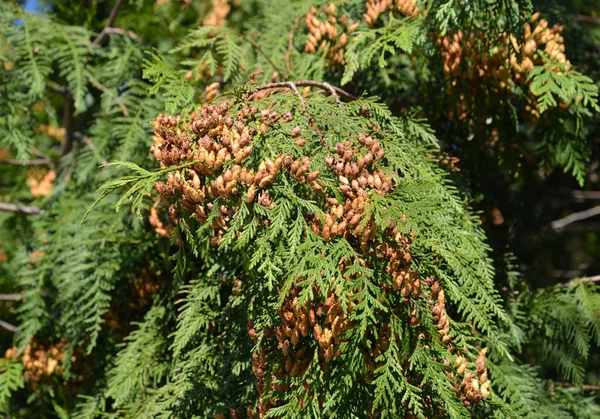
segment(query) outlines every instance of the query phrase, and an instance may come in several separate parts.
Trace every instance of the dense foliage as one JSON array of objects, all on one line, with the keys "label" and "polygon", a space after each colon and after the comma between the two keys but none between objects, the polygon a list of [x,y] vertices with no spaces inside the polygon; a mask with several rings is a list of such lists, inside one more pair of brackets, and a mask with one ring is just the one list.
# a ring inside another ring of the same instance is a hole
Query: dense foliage
[{"label": "dense foliage", "polygon": [[560,1],[348,0],[341,1],[238,0],[35,1],[35,11],[15,2],[0,3],[0,286],[0,312],[4,358],[0,358],[0,408],[7,417],[222,417],[591,418],[600,416],[599,384],[600,308],[599,245],[590,200],[598,199],[598,86],[600,31],[597,2]]}]

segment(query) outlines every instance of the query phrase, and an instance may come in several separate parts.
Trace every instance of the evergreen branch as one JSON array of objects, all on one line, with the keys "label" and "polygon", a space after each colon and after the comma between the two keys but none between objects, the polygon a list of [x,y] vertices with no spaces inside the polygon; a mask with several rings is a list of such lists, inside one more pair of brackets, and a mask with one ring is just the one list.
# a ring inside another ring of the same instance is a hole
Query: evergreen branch
[{"label": "evergreen branch", "polygon": [[148,171],[133,163],[116,161],[108,164],[107,167],[113,167],[124,168],[135,171],[137,175],[124,176],[120,178],[105,183],[97,190],[101,193],[94,203],[87,209],[80,222],[82,224],[97,205],[107,196],[119,188],[129,186],[129,188],[116,203],[115,210],[117,212],[122,204],[129,200],[133,200],[132,208],[137,215],[141,217],[142,201],[144,197],[149,196],[154,187],[154,182],[158,181],[160,177],[170,172],[198,164],[203,164],[203,162],[197,161],[190,162],[177,166],[163,168],[153,172]]},{"label": "evergreen branch", "polygon": [[551,223],[552,228],[557,231],[561,230],[568,225],[578,221],[593,217],[600,214],[600,206],[598,206],[582,211],[573,213],[563,218],[556,220]]},{"label": "evergreen branch", "polygon": [[17,390],[24,387],[24,377],[23,373],[24,368],[22,363],[14,359],[8,360],[10,359],[3,358],[0,362],[0,410],[5,416],[7,411],[6,407],[10,401],[11,395]]},{"label": "evergreen branch", "polygon": [[6,203],[4,202],[0,202],[0,211],[12,212],[20,214],[33,215],[39,215],[44,214],[44,210],[37,207],[31,206],[26,206]]},{"label": "evergreen branch", "polygon": [[96,39],[91,43],[95,45],[99,45],[104,39],[108,34],[108,28],[110,28],[114,22],[117,16],[119,10],[124,0],[117,0],[113,8],[110,13],[107,21],[105,26],[96,38]]}]

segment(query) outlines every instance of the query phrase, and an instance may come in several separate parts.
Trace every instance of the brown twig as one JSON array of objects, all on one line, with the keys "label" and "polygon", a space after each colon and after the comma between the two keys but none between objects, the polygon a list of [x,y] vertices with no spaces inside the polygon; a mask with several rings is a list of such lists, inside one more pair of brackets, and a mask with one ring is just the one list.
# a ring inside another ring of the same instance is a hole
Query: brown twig
[{"label": "brown twig", "polygon": [[109,34],[115,34],[128,37],[135,41],[135,42],[142,43],[142,39],[136,34],[133,31],[120,28],[109,27],[104,29],[105,32]]},{"label": "brown twig", "polygon": [[[310,80],[295,81],[294,84],[297,86],[304,86],[317,87],[325,91],[327,91],[331,94],[345,99],[349,101],[358,100],[354,96],[338,87],[330,85],[329,83]],[[291,88],[289,82],[276,82],[272,83],[268,83],[257,87],[257,90],[262,90],[274,88]]]},{"label": "brown twig", "polygon": [[42,159],[35,159],[27,161],[21,161],[14,159],[0,159],[0,164],[8,165],[23,166],[40,166],[52,164],[52,160],[50,159],[44,158]]},{"label": "brown twig", "polygon": [[338,106],[342,106],[342,103],[336,91],[333,86],[326,82],[324,82],[323,85],[328,89],[331,94],[335,99],[335,100],[338,105]]},{"label": "brown twig", "polygon": [[336,103],[340,106],[342,106],[340,96],[350,101],[358,99],[345,91],[326,82],[322,82],[307,80],[293,82],[289,81],[268,83],[263,85],[257,86],[258,91],[262,90],[284,88],[291,89],[299,99],[303,113],[307,116],[309,122],[319,137],[322,145],[325,149],[329,148],[325,142],[321,133],[317,126],[316,126],[314,117],[307,111],[304,100],[297,88],[297,86],[304,86],[317,87],[330,93],[335,99]]},{"label": "brown twig", "polygon": [[0,320],[0,327],[1,327],[13,333],[17,331],[17,327],[13,325],[12,324],[2,320]]},{"label": "brown twig", "polygon": [[570,383],[558,382],[551,382],[551,387],[557,386],[559,387],[576,388],[580,388],[584,391],[600,391],[600,386],[596,385],[590,385],[586,384],[580,385],[574,385]]},{"label": "brown twig", "polygon": [[574,279],[564,284],[564,286],[568,287],[571,286],[576,285],[582,282],[600,282],[600,275],[594,275],[596,276],[585,277]]},{"label": "brown twig", "polygon": [[[304,99],[298,90],[296,82],[283,82],[279,83],[271,83],[267,85],[259,86],[257,90],[263,90],[273,88],[281,88],[283,87],[291,89],[294,93],[299,99],[302,112],[307,116],[308,121],[319,138],[322,146],[326,149],[328,149],[328,146],[324,140],[322,134],[316,125],[314,117],[307,111]],[[263,87],[266,86],[271,86],[273,85],[278,85],[273,87]]]},{"label": "brown twig", "polygon": [[572,223],[599,215],[600,215],[600,205],[592,208],[582,211],[571,214],[563,218],[556,220],[551,223],[552,228],[557,231],[561,230],[566,226]]},{"label": "brown twig", "polygon": [[37,207],[12,204],[8,203],[0,202],[0,211],[11,212],[22,214],[31,215],[41,215],[45,211]]},{"label": "brown twig", "polygon": [[104,28],[102,30],[94,40],[91,44],[99,45],[109,33],[109,28],[111,27],[115,20],[122,3],[123,3],[123,0],[117,0],[113,8],[110,13]]},{"label": "brown twig", "polygon": [[47,154],[41,151],[35,147],[34,146],[30,146],[29,148],[34,154],[43,159],[52,160]]},{"label": "brown twig", "polygon": [[570,193],[571,196],[577,199],[592,199],[590,200],[600,199],[600,191],[589,191],[575,190],[571,190]]},{"label": "brown twig", "polygon": [[17,301],[22,300],[23,297],[22,294],[0,294],[0,301]]},{"label": "brown twig", "polygon": [[582,15],[583,14],[579,14],[574,16],[576,20],[581,22],[588,23],[596,24],[596,25],[600,24],[600,20],[592,16]]},{"label": "brown twig", "polygon": [[115,101],[121,109],[124,116],[128,117],[130,114],[128,109],[126,105],[119,96],[114,94],[111,90],[102,84],[95,78],[91,75],[88,79],[91,84],[100,90],[104,93],[112,96]]},{"label": "brown twig", "polygon": [[287,85],[288,83],[289,88],[291,88],[298,98],[299,98],[302,110],[305,112],[306,112],[306,108],[305,103],[303,98],[299,92],[297,88],[297,87],[296,83],[292,82],[288,82]]}]

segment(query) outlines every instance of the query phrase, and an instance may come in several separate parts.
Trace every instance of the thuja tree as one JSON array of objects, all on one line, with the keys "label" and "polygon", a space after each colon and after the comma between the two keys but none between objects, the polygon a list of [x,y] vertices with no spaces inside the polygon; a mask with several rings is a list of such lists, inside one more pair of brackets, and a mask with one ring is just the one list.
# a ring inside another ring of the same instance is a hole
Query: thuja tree
[{"label": "thuja tree", "polygon": [[[550,247],[572,259],[599,253],[592,234],[585,244],[560,245],[543,233],[538,207],[524,205],[536,189],[593,187],[597,145],[597,66],[594,11],[567,2],[481,1],[350,0],[333,2],[272,0],[119,1],[40,2],[33,13],[7,1],[0,5],[1,152],[0,265],[4,358],[0,360],[0,407],[10,417],[332,417],[486,417],[598,417],[596,358],[590,356],[600,345],[600,301],[595,276],[549,280],[544,273],[570,264],[530,258]],[[555,231],[593,213],[594,209],[555,221]],[[551,215],[567,215],[558,207]]]}]

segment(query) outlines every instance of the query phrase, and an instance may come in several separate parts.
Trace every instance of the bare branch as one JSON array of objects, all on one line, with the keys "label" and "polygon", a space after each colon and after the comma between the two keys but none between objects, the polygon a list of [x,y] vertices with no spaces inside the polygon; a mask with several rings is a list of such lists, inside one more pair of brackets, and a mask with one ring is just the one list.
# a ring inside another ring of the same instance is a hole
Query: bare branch
[{"label": "bare branch", "polygon": [[581,22],[594,24],[598,25],[600,24],[600,20],[592,16],[582,15],[583,14],[579,14],[574,16],[576,20]]},{"label": "bare branch", "polygon": [[26,161],[21,161],[14,159],[0,159],[0,164],[8,165],[23,166],[40,166],[52,164],[52,161],[49,159],[43,158],[45,159],[37,159]]},{"label": "bare branch", "polygon": [[554,230],[560,231],[566,226],[572,223],[599,215],[600,215],[600,205],[580,212],[573,213],[563,218],[553,221],[551,225]]},{"label": "bare branch", "polygon": [[306,108],[305,103],[303,98],[299,92],[295,83],[294,82],[290,82],[286,84],[288,84],[289,88],[291,88],[299,99],[300,101],[301,107],[303,111],[306,111]]},{"label": "bare branch", "polygon": [[31,151],[39,157],[44,159],[51,160],[53,159],[43,152],[39,150],[36,147],[32,146],[31,146],[29,147],[30,151]]},{"label": "bare branch", "polygon": [[130,114],[126,105],[123,101],[119,96],[114,94],[111,90],[102,84],[95,78],[91,75],[88,79],[91,84],[100,90],[104,93],[112,96],[115,101],[121,109],[124,116],[129,116]]},{"label": "bare branch", "polygon": [[124,0],[117,0],[113,8],[110,13],[104,28],[103,29],[92,43],[95,45],[99,45],[105,38],[108,34],[108,30],[113,24],[115,20],[119,10]]},{"label": "bare branch", "polygon": [[553,383],[555,382],[551,383],[551,387],[556,386],[560,387],[575,388],[580,388],[584,391],[600,391],[600,386],[584,384],[582,385],[574,385],[570,383],[559,382]]},{"label": "bare branch", "polygon": [[122,36],[126,36],[139,43],[142,43],[142,39],[136,34],[132,31],[119,28],[118,28],[109,27],[104,29],[105,32],[109,34],[117,34]]},{"label": "bare branch", "polygon": [[17,331],[17,327],[13,325],[12,324],[2,320],[0,320],[0,327],[1,327],[13,333]]},{"label": "bare branch", "polygon": [[[328,92],[336,97],[341,97],[349,101],[358,100],[354,96],[338,87],[330,85],[329,83],[320,82],[311,80],[295,81],[294,84],[297,86],[304,86],[317,87],[323,90]],[[262,85],[257,87],[257,90],[262,90],[274,88],[291,88],[289,82],[276,82]]]},{"label": "bare branch", "polygon": [[23,297],[22,294],[0,294],[0,301],[17,301],[22,300]]},{"label": "bare branch", "polygon": [[584,199],[589,199],[593,200],[600,199],[600,191],[589,191],[575,190],[571,190],[570,193],[571,196],[577,199],[586,200]]},{"label": "bare branch", "polygon": [[31,215],[41,215],[45,211],[37,207],[12,204],[3,202],[0,202],[0,211],[11,212],[22,214]]},{"label": "bare branch", "polygon": [[600,275],[596,275],[594,276],[578,278],[572,280],[564,284],[566,287],[576,285],[582,282],[600,282]]}]

